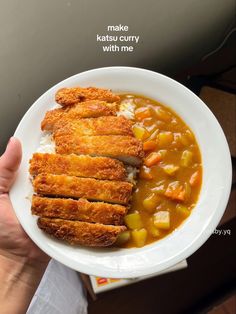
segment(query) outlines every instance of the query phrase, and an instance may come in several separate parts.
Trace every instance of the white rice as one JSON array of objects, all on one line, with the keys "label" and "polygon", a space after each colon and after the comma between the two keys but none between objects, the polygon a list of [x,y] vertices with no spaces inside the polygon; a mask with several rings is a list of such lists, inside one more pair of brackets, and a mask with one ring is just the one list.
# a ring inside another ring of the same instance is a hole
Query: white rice
[{"label": "white rice", "polygon": [[52,137],[52,134],[48,132],[44,132],[40,140],[40,144],[37,150],[37,152],[42,153],[55,153],[55,143]]},{"label": "white rice", "polygon": [[[128,100],[126,100],[121,103],[117,115],[119,116],[123,116],[130,120],[134,120],[135,108],[135,106],[132,99]],[[126,166],[127,176],[127,180],[135,185],[137,182],[136,177],[137,179],[137,173],[139,172],[138,168],[136,168],[132,166],[128,165],[130,166]]]},{"label": "white rice", "polygon": [[127,176],[127,180],[131,183],[135,185],[137,182],[137,173],[139,172],[138,168],[136,168],[132,166],[128,165],[130,166],[126,166]]}]

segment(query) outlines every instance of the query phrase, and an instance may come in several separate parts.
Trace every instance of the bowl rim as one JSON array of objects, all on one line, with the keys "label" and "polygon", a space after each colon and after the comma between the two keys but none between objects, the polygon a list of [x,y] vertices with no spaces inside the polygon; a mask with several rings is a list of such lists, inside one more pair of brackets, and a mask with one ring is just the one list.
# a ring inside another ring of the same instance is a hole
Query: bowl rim
[{"label": "bowl rim", "polygon": [[[210,236],[218,224],[225,210],[229,197],[231,188],[232,176],[232,168],[229,147],[223,131],[220,125],[215,117],[208,107],[204,103],[204,102],[191,91],[180,83],[162,74],[142,68],[122,66],[112,66],[110,67],[105,67],[93,69],[76,74],[65,79],[51,87],[37,99],[27,111],[17,127],[14,135],[17,137],[20,133],[21,128],[24,124],[27,116],[33,109],[34,105],[42,100],[46,95],[51,93],[53,90],[57,89],[59,85],[65,84],[81,75],[85,75],[107,71],[129,71],[142,73],[151,76],[158,76],[162,79],[170,82],[190,95],[194,99],[202,105],[202,108],[209,117],[214,120],[214,122],[217,128],[224,147],[224,152],[226,157],[225,172],[230,179],[225,182],[225,192],[221,200],[221,205],[207,224],[208,232],[201,232],[195,240],[182,250],[178,255],[168,259],[164,264],[151,267],[147,269],[136,270],[135,272],[129,273],[124,270],[105,270],[101,268],[99,270],[95,269],[89,265],[80,264],[76,264],[71,260],[69,258],[65,260],[63,256],[57,251],[44,246],[37,238],[27,227],[21,219],[17,210],[13,209],[23,228],[30,237],[37,245],[40,248],[48,254],[63,264],[71,268],[81,272],[93,275],[114,278],[132,278],[134,277],[148,275],[162,271],[174,265],[193,254]],[[162,239],[144,247],[147,249],[159,242],[162,241],[171,236],[174,237],[175,231],[169,235]],[[14,204],[14,194],[12,188],[10,192],[10,197]],[[143,248],[139,249],[127,249],[135,251],[138,255],[137,250],[142,250]]]}]

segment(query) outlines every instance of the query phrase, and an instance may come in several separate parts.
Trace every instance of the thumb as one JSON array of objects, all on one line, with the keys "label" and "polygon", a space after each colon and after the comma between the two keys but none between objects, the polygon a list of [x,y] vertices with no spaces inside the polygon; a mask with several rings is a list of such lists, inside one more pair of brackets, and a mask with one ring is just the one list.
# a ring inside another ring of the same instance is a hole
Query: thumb
[{"label": "thumb", "polygon": [[8,193],[13,182],[15,178],[16,171],[18,170],[21,160],[22,156],[22,152],[21,145],[18,139],[11,137],[9,141],[6,149],[4,153],[0,158],[0,194],[7,193]]}]

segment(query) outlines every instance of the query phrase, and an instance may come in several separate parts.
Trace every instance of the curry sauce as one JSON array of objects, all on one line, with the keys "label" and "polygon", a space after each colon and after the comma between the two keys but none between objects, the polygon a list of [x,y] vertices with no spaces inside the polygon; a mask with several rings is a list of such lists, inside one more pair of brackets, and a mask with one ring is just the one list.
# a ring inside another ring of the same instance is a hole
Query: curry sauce
[{"label": "curry sauce", "polygon": [[135,187],[130,208],[125,218],[125,222],[128,230],[121,234],[118,239],[116,244],[121,247],[139,247],[161,239],[172,232],[190,215],[192,210],[196,204],[199,196],[202,179],[202,171],[201,156],[198,144],[193,133],[181,118],[169,108],[158,102],[145,97],[129,94],[120,95],[121,99],[121,104],[128,104],[134,107],[134,123],[133,130],[135,137],[142,141],[145,154],[144,161],[139,171],[137,183]]}]

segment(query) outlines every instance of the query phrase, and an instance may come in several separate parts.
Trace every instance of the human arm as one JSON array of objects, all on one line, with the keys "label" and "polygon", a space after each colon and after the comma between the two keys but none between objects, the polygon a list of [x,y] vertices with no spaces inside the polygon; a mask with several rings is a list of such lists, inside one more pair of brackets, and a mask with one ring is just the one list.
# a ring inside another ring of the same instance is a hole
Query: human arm
[{"label": "human arm", "polygon": [[1,314],[9,313],[14,314],[26,313],[27,308],[38,286],[49,261],[49,257],[44,253],[34,244],[21,227],[14,213],[11,202],[9,198],[9,191],[14,181],[21,159],[21,146],[19,141],[15,138],[11,138],[5,152],[0,158],[0,294]]}]

